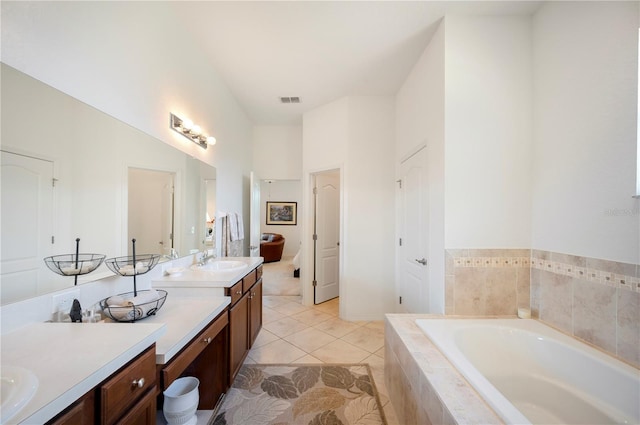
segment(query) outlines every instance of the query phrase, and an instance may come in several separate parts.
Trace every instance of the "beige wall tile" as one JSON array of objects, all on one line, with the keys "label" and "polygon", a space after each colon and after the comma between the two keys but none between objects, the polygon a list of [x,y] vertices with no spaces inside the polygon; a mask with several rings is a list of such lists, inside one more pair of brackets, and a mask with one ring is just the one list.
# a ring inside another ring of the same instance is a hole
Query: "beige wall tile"
[{"label": "beige wall tile", "polygon": [[593,282],[573,278],[574,290],[574,335],[582,339],[600,347],[610,352],[615,353],[616,349],[616,289]]},{"label": "beige wall tile", "polygon": [[488,272],[490,269],[476,268],[472,267],[468,268],[464,267],[456,270],[455,278],[454,313],[461,315],[482,315],[485,308],[485,297],[484,290]]},{"label": "beige wall tile", "polygon": [[514,315],[517,311],[517,268],[497,268],[492,270],[485,284],[485,306],[484,315]]},{"label": "beige wall tile", "polygon": [[540,271],[540,319],[566,332],[573,333],[573,292],[572,277],[559,275],[546,271]]},{"label": "beige wall tile", "polygon": [[618,290],[617,297],[617,352],[618,356],[640,368],[640,293],[623,290]]},{"label": "beige wall tile", "polygon": [[517,308],[524,307],[531,308],[531,271],[529,267],[517,269],[516,286],[516,296],[517,294],[516,306]]}]

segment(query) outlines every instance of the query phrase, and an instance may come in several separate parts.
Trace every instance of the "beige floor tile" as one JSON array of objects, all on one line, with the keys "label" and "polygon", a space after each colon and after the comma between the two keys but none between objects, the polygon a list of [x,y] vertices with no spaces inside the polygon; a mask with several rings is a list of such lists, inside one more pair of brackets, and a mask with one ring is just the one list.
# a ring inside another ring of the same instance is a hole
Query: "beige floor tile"
[{"label": "beige floor tile", "polygon": [[300,331],[309,327],[303,323],[288,317],[284,317],[284,318],[271,322],[263,324],[263,328],[266,329],[281,338],[292,334]]},{"label": "beige floor tile", "polygon": [[384,336],[382,332],[376,329],[368,328],[365,326],[357,329],[342,337],[341,339],[351,344],[367,351],[370,353],[374,353],[384,346]]},{"label": "beige floor tile", "polygon": [[290,316],[304,311],[309,310],[309,308],[300,304],[296,302],[289,302],[287,303],[278,305],[272,308],[276,311],[287,316]]},{"label": "beige floor tile", "polygon": [[384,353],[385,351],[383,346],[382,348],[374,353],[376,355],[382,358],[383,360],[384,358]]},{"label": "beige floor tile", "polygon": [[338,316],[339,314],[339,304],[338,298],[334,299],[321,304],[315,305],[314,308],[315,309],[331,315],[334,316]]},{"label": "beige floor tile", "polygon": [[331,335],[339,338],[359,328],[359,326],[351,322],[345,321],[338,318],[328,320],[320,323],[314,326],[316,328]]},{"label": "beige floor tile", "polygon": [[310,309],[300,313],[294,314],[289,317],[304,323],[310,326],[314,326],[324,321],[328,320],[333,319],[333,316],[315,309]]},{"label": "beige floor tile", "polygon": [[369,353],[342,340],[336,340],[310,353],[310,354],[326,363],[356,363],[360,362],[370,355]]},{"label": "beige floor tile", "polygon": [[253,348],[256,348],[266,344],[274,341],[279,339],[281,338],[271,332],[263,328],[264,329],[261,329],[253,345]]},{"label": "beige floor tile", "polygon": [[308,354],[292,362],[292,364],[323,364],[324,362]]},{"label": "beige floor tile", "polygon": [[288,298],[281,296],[263,296],[263,306],[266,306],[272,308],[278,305],[284,304],[290,302],[291,302]]},{"label": "beige floor tile", "polygon": [[248,354],[243,363],[244,364],[254,364],[256,363]]},{"label": "beige floor tile", "polygon": [[394,408],[392,403],[390,402],[389,402],[385,404],[383,408],[385,416],[387,421],[387,425],[408,425],[406,424],[400,424],[398,419]]},{"label": "beige floor tile", "polygon": [[268,323],[273,321],[278,320],[286,316],[274,310],[273,309],[263,305],[263,323]]},{"label": "beige floor tile", "polygon": [[308,354],[289,343],[281,339],[280,339],[256,348],[252,348],[249,353],[252,360],[259,364],[280,363],[290,363]]},{"label": "beige floor tile", "polygon": [[283,338],[285,340],[293,344],[308,353],[316,350],[327,344],[336,340],[336,338],[319,330],[311,327]]},{"label": "beige floor tile", "polygon": [[384,331],[384,321],[371,321],[367,323],[366,323],[365,327],[366,327],[382,331],[383,333]]}]

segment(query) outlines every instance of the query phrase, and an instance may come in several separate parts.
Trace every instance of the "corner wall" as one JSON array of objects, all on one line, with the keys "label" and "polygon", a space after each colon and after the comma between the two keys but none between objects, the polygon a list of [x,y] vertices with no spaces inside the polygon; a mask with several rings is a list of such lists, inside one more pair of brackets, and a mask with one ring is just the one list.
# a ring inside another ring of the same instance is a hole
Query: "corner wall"
[{"label": "corner wall", "polygon": [[460,315],[515,315],[518,307],[529,306],[529,264],[531,236],[531,170],[532,116],[531,22],[529,17],[447,15],[445,19],[445,112],[444,177],[445,313]]},{"label": "corner wall", "polygon": [[303,117],[303,174],[302,187],[304,208],[302,234],[302,256],[301,281],[303,285],[303,300],[309,304],[313,301],[313,290],[309,271],[313,266],[312,250],[314,245],[310,236],[313,222],[312,195],[309,189],[311,174],[324,170],[341,169],[341,176],[340,295],[340,316],[346,320],[381,320],[384,314],[392,310],[393,289],[394,221],[394,172],[392,163],[394,118],[393,101],[391,97],[345,97],[307,113]]},{"label": "corner wall", "polygon": [[[399,169],[400,163],[411,151],[426,142],[427,160],[426,164],[428,192],[428,221],[427,225],[429,237],[428,298],[428,313],[444,313],[445,309],[444,283],[445,279],[444,240],[444,169],[445,117],[444,113],[445,101],[445,24],[443,20],[425,50],[396,95],[396,124],[395,134],[396,138],[395,157],[396,169]],[[399,259],[395,266],[399,267]]]},{"label": "corner wall", "polygon": [[638,32],[640,12],[638,2],[546,2],[533,18],[534,114],[534,131],[531,298],[533,314],[553,326],[595,345],[635,365],[640,366],[640,201],[631,197],[635,194],[637,148]]}]

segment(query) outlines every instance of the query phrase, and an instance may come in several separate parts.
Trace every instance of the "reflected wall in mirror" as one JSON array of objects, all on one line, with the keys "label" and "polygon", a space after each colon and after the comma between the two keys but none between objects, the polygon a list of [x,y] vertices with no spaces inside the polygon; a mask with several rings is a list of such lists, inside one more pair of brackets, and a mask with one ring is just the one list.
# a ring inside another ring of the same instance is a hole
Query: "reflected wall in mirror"
[{"label": "reflected wall in mirror", "polygon": [[[183,152],[18,71],[1,63],[1,86],[2,116],[1,138],[3,151],[52,164],[55,183],[52,195],[52,234],[38,223],[41,212],[23,202],[15,203],[13,214],[30,220],[30,224],[22,223],[30,233],[26,236],[4,231],[12,226],[3,217],[1,230],[0,265],[27,252],[36,268],[30,275],[35,276],[27,286],[22,278],[20,294],[5,298],[3,289],[11,277],[7,275],[0,276],[0,303],[5,304],[74,285],[72,280],[56,275],[46,268],[42,259],[48,255],[75,253],[75,239],[80,237],[80,252],[103,254],[108,258],[127,255],[130,243],[128,232],[129,213],[128,184],[130,169],[160,170],[174,175],[174,223],[173,246],[180,255],[188,255],[190,251],[204,248],[206,223],[205,196],[205,180],[216,180],[216,169]],[[12,186],[16,179],[2,178],[0,190],[2,194],[23,193],[23,188]],[[98,270],[80,277],[79,284],[112,274],[103,264]],[[29,242],[37,236],[48,241],[41,249]],[[130,212],[134,217],[138,210],[134,206]]]}]

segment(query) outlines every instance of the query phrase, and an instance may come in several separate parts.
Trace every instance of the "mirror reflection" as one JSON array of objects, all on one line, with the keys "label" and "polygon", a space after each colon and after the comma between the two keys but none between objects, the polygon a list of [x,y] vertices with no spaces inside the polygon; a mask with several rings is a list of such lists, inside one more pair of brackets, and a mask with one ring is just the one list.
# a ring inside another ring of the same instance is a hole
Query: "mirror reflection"
[{"label": "mirror reflection", "polygon": [[[138,130],[2,63],[1,189],[0,304],[6,304],[56,290],[73,286],[73,278],[58,276],[46,268],[42,258],[52,255],[75,253],[75,238],[80,238],[80,252],[103,254],[108,258],[129,255],[130,240],[136,237],[136,253],[158,253],[168,257],[176,253],[182,256],[204,248],[215,248],[215,168],[200,161]],[[103,265],[98,270],[78,278],[79,284],[112,274]],[[149,176],[157,177],[161,182],[149,180]]]}]

